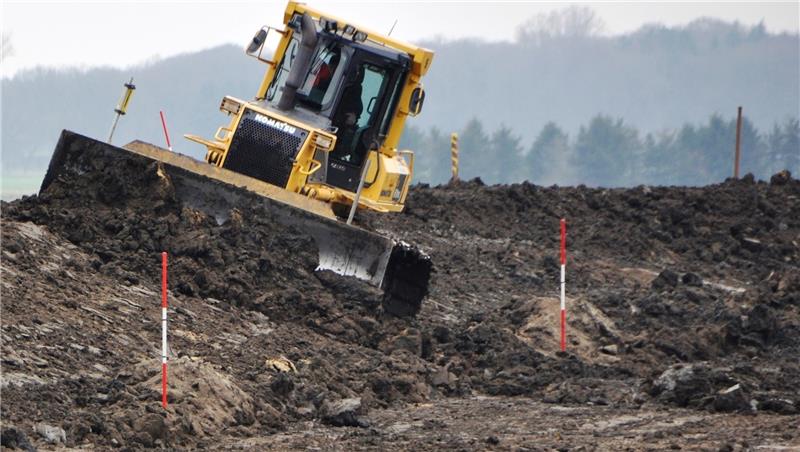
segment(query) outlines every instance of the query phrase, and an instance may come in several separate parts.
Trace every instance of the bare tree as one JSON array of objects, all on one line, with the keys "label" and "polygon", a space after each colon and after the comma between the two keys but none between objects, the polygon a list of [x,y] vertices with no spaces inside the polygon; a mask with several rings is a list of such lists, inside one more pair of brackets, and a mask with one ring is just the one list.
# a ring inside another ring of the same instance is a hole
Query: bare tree
[{"label": "bare tree", "polygon": [[0,61],[8,57],[13,55],[14,53],[13,47],[11,43],[11,38],[10,34],[3,33],[0,39]]},{"label": "bare tree", "polygon": [[517,28],[516,37],[518,42],[528,44],[539,45],[549,40],[561,38],[586,38],[596,36],[604,31],[605,26],[602,20],[593,9],[585,6],[572,5],[568,7],[546,13],[539,13]]}]

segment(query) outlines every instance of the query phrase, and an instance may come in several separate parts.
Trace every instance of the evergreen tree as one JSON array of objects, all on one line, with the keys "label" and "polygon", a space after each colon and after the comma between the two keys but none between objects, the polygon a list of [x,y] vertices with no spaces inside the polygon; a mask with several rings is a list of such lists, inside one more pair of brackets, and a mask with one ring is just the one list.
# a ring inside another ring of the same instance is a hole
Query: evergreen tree
[{"label": "evergreen tree", "polygon": [[668,155],[668,147],[671,142],[669,133],[662,133],[655,135],[652,133],[648,133],[645,138],[642,144],[644,153],[642,162],[643,168],[643,173],[648,183],[655,183],[656,180],[661,181],[666,179],[665,174],[665,167],[669,165],[667,161]]},{"label": "evergreen tree", "polygon": [[398,144],[398,150],[411,150],[417,152],[423,144],[425,137],[424,132],[417,127],[412,125],[406,125]]},{"label": "evergreen tree", "polygon": [[701,154],[700,158],[705,162],[703,166],[707,173],[707,176],[713,180],[723,180],[731,174],[731,150],[733,149],[735,137],[729,127],[718,113],[711,116],[707,126],[698,129],[698,143]]},{"label": "evergreen tree", "polygon": [[[743,117],[741,133],[741,137],[740,150],[741,154],[740,161],[740,177],[747,173],[752,173],[757,177],[762,179],[769,178],[769,172],[770,160],[768,147],[753,124],[747,117]],[[728,162],[729,173],[726,177],[733,175],[733,163],[735,156],[735,144],[736,120],[732,118],[729,128],[733,138],[733,143],[728,151]]]},{"label": "evergreen tree", "polygon": [[598,115],[593,118],[588,127],[581,126],[575,145],[573,164],[578,172],[579,182],[594,186],[621,186],[627,184],[633,176],[632,172],[641,165],[638,161],[642,147],[636,130],[624,124],[622,119],[613,120],[610,116]]},{"label": "evergreen tree", "polygon": [[429,157],[427,161],[430,166],[427,170],[429,175],[428,181],[433,184],[438,184],[446,182],[450,179],[450,134],[442,132],[438,127],[432,127],[426,137],[424,146]]},{"label": "evergreen tree", "polygon": [[765,179],[769,177],[773,174],[783,169],[788,169],[796,176],[800,171],[800,121],[796,118],[788,118],[782,127],[776,123],[771,131],[765,138],[767,151],[766,162],[763,169],[763,178]]},{"label": "evergreen tree", "polygon": [[413,150],[415,159],[415,165],[412,183],[423,182],[430,183],[432,178],[431,168],[434,164],[435,156],[433,152],[427,147],[426,136],[420,129],[414,126],[408,125],[405,128],[398,144],[398,150]]},{"label": "evergreen tree", "polygon": [[784,146],[781,152],[786,165],[786,168],[793,172],[797,177],[800,177],[800,120],[797,118],[788,118],[784,125],[784,138],[783,142]]},{"label": "evergreen tree", "polygon": [[486,169],[490,167],[493,163],[493,157],[491,153],[490,141],[481,122],[477,119],[473,117],[466,125],[464,129],[459,135],[459,145],[460,149],[459,160],[459,177],[463,180],[479,177],[484,178],[488,176]]},{"label": "evergreen tree", "polygon": [[523,149],[521,145],[521,138],[513,133],[511,129],[502,124],[499,129],[495,130],[492,135],[490,143],[490,152],[491,158],[486,169],[488,178],[484,179],[487,183],[511,183],[521,180],[524,176],[524,165],[522,164],[523,154]]},{"label": "evergreen tree", "polygon": [[569,165],[570,150],[568,136],[560,127],[553,122],[548,122],[540,132],[524,159],[525,163],[524,167],[527,176],[523,178],[539,185],[549,185],[557,183],[563,184],[574,176]]},{"label": "evergreen tree", "polygon": [[664,182],[668,185],[697,185],[708,178],[708,171],[703,156],[704,145],[700,142],[700,134],[695,126],[686,123],[680,130],[672,143],[667,144],[664,163],[672,169],[667,172],[667,178]]}]

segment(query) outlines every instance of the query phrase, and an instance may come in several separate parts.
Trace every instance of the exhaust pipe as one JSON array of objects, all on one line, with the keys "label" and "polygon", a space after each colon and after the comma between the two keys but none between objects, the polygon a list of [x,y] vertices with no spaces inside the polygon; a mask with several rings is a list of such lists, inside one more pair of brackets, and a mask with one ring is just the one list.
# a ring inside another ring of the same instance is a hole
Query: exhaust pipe
[{"label": "exhaust pipe", "polygon": [[308,14],[304,13],[301,19],[301,30],[302,36],[298,52],[296,56],[283,90],[281,97],[278,103],[278,108],[285,111],[294,109],[296,92],[303,82],[310,65],[317,42],[317,37],[316,28],[313,20]]}]

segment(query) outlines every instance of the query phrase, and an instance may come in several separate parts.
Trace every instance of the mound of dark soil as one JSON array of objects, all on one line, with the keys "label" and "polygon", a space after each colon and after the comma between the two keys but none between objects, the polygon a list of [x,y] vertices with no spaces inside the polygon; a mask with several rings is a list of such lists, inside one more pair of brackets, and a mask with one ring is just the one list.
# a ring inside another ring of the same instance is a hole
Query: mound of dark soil
[{"label": "mound of dark soil", "polygon": [[[437,187],[417,186],[410,195],[406,211],[396,217],[370,215],[370,227],[389,230],[429,251],[438,269],[431,294],[432,310],[446,317],[454,313],[480,321],[477,327],[468,325],[466,337],[475,338],[475,331],[507,332],[511,339],[494,355],[478,347],[482,359],[471,360],[479,366],[471,381],[484,391],[497,391],[498,386],[519,394],[548,379],[548,369],[531,370],[532,357],[518,357],[520,336],[537,350],[556,349],[559,219],[568,219],[568,309],[571,313],[572,349],[581,358],[579,366],[604,364],[600,370],[581,370],[559,363],[553,381],[572,375],[581,378],[641,378],[645,389],[672,364],[713,361],[726,377],[703,386],[708,397],[739,382],[746,384],[751,398],[766,410],[775,397],[798,403],[790,388],[799,381],[795,357],[800,355],[800,285],[800,182],[784,173],[769,184],[748,177],[706,187],[639,187],[631,189],[548,188],[527,184],[487,187],[475,180]],[[458,347],[459,360],[471,356],[474,345],[470,341]],[[506,383],[509,367],[520,384],[511,390]],[[530,303],[531,297],[548,296],[549,302]],[[498,340],[481,334],[480,345]],[[675,399],[662,396],[658,400],[670,403]],[[542,344],[542,336],[550,338],[549,345]],[[608,393],[607,401],[620,398]]]},{"label": "mound of dark soil", "polygon": [[[168,176],[155,165],[123,164],[88,168],[81,177],[57,179],[43,194],[3,204],[3,444],[45,443],[34,427],[41,423],[65,430],[66,445],[210,447],[223,438],[269,435],[302,421],[367,428],[370,409],[478,394],[532,397],[550,403],[636,407],[647,403],[685,406],[702,410],[795,413],[800,372],[800,182],[786,175],[768,184],[745,179],[702,188],[637,188],[631,189],[545,188],[527,184],[487,187],[471,181],[440,187],[417,186],[412,190],[406,211],[397,215],[360,214],[360,224],[418,245],[431,255],[436,268],[430,293],[417,319],[397,318],[383,311],[380,292],[364,283],[327,272],[316,272],[316,244],[304,234],[276,223],[247,195],[221,219],[180,204]],[[159,406],[160,251],[170,253],[172,355],[177,370],[167,415]],[[558,352],[558,219],[568,220],[568,351]]]}]

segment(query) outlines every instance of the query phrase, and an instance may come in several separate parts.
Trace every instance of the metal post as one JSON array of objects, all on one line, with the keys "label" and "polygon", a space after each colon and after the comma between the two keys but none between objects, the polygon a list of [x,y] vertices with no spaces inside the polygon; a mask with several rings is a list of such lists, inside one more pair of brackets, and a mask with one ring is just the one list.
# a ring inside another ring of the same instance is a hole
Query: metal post
[{"label": "metal post", "polygon": [[735,155],[734,170],[734,178],[739,179],[740,157],[741,131],[742,123],[742,108],[740,105],[738,108],[738,113],[736,133]]},{"label": "metal post", "polygon": [[112,138],[116,128],[119,119],[121,115],[117,113],[113,122],[112,125],[107,142],[110,144],[112,143]]},{"label": "metal post", "polygon": [[459,167],[458,154],[459,152],[458,137],[457,133],[451,133],[451,169],[452,173],[451,182],[458,181],[458,165]]},{"label": "metal post", "polygon": [[347,220],[347,224],[350,225],[351,224],[355,214],[355,212],[359,203],[361,194],[365,180],[367,174],[370,166],[370,160],[367,158],[363,167],[355,197]]}]

